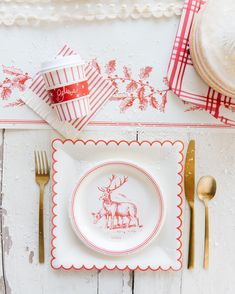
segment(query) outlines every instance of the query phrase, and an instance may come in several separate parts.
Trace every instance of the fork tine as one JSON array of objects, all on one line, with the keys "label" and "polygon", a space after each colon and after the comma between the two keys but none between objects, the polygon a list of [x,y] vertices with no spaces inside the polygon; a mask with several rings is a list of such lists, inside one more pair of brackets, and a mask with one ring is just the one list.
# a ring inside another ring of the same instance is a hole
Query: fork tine
[{"label": "fork tine", "polygon": [[38,174],[38,163],[37,158],[36,151],[34,151],[34,155],[35,165],[35,173]]},{"label": "fork tine", "polygon": [[39,174],[42,174],[42,166],[41,159],[39,151],[37,151],[37,154],[39,166],[38,169],[39,167]]},{"label": "fork tine", "polygon": [[44,174],[46,174],[45,167],[45,163],[44,163],[45,161],[42,150],[40,153],[42,162],[42,174],[46,175]]},{"label": "fork tine", "polygon": [[49,174],[49,168],[48,161],[46,153],[46,151],[44,151],[44,155],[46,168],[46,174]]}]

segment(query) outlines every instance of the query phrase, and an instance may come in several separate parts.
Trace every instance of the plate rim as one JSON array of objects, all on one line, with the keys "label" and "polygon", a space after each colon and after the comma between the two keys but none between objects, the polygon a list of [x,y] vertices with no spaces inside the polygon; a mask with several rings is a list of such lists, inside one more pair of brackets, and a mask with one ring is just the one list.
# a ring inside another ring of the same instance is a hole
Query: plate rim
[{"label": "plate rim", "polygon": [[[124,256],[130,254],[135,253],[140,250],[149,245],[159,234],[164,224],[166,212],[166,207],[163,195],[161,190],[158,184],[152,175],[146,169],[131,161],[117,160],[107,160],[98,163],[93,167],[86,170],[80,177],[74,189],[70,198],[69,211],[69,215],[72,226],[75,233],[84,244],[96,252],[111,256]],[[106,166],[114,165],[118,165],[119,164],[133,168],[144,175],[144,176],[148,178],[151,183],[154,187],[155,191],[155,197],[160,197],[160,216],[154,228],[150,234],[137,246],[132,247],[128,249],[119,251],[102,248],[96,245],[86,238],[79,228],[74,215],[74,203],[77,191],[78,191],[79,187],[86,178],[91,174],[97,170]]]},{"label": "plate rim", "polygon": [[[183,164],[185,156],[184,157],[185,142],[179,139],[151,140],[144,139],[140,141],[124,139],[85,139],[87,140],[79,139],[75,140],[69,139],[61,139],[60,137],[56,137],[51,141],[52,159],[52,204],[51,211],[52,215],[51,222],[51,257],[50,264],[52,269],[57,270],[63,270],[67,271],[72,269],[75,270],[101,270],[105,269],[111,271],[116,269],[120,271],[129,270],[136,270],[145,271],[150,270],[155,272],[158,271],[171,271],[176,272],[181,270],[183,265],[182,260],[183,253],[182,250],[182,234],[183,216],[182,218],[183,210],[183,172],[184,168]],[[178,253],[178,257],[177,259],[178,265],[171,265],[167,267],[160,265],[154,267],[151,265],[142,266],[142,265],[131,266],[127,264],[123,266],[117,265],[112,266],[104,264],[99,266],[95,264],[88,265],[84,264],[78,266],[73,263],[67,266],[64,264],[55,265],[53,261],[57,261],[57,248],[56,243],[57,235],[56,231],[57,227],[56,221],[57,215],[56,211],[58,203],[56,198],[58,194],[56,191],[57,182],[55,177],[58,172],[56,168],[56,163],[59,162],[55,159],[55,155],[64,144],[80,145],[85,146],[91,144],[94,146],[103,145],[115,144],[116,146],[123,145],[129,146],[134,145],[140,146],[146,144],[149,146],[159,145],[161,147],[167,144],[172,146],[177,145],[181,147],[176,151],[179,156],[179,159],[177,163],[179,167],[177,174],[179,178],[177,185],[179,190],[175,196],[178,200],[177,208],[179,212],[178,211],[177,217],[178,223],[175,230],[179,233],[176,239],[179,243],[178,247],[175,249]]]}]

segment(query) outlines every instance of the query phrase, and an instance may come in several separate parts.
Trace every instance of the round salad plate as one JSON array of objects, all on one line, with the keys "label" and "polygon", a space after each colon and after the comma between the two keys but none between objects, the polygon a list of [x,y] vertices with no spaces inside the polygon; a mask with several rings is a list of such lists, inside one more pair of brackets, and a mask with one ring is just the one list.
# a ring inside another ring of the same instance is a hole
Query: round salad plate
[{"label": "round salad plate", "polygon": [[78,237],[89,247],[98,252],[109,255],[121,255],[133,253],[150,243],[159,233],[164,222],[165,210],[164,200],[159,187],[154,178],[144,169],[130,162],[118,161],[109,161],[98,165],[92,168],[83,175],[79,180],[74,190],[70,207],[70,216],[73,228]]}]

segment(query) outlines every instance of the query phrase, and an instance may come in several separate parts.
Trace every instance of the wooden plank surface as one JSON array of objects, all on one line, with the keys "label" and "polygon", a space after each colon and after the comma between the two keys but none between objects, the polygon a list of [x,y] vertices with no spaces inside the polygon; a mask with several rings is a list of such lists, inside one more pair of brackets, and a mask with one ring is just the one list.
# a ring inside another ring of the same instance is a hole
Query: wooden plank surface
[{"label": "wooden plank surface", "polygon": [[[234,247],[235,241],[235,147],[235,135],[227,133],[219,133],[201,132],[197,135],[192,137],[196,138],[196,178],[198,181],[200,177],[208,174],[214,176],[217,180],[217,192],[216,196],[209,204],[210,234],[210,265],[207,271],[202,268],[203,262],[204,226],[204,207],[202,202],[196,197],[195,205],[196,237],[196,262],[194,271],[190,271],[186,270],[186,260],[185,260],[182,281],[182,294],[194,294],[199,293],[214,294],[227,293],[225,294],[235,293],[234,267],[235,261]],[[185,215],[185,222],[184,255],[187,260],[188,228],[188,206]]]},{"label": "wooden plank surface", "polygon": [[[165,272],[161,271],[153,272],[150,271],[146,272],[136,271],[135,275],[134,292],[136,294],[140,294],[145,293],[147,287],[148,291],[148,294],[164,293],[171,294],[181,294],[181,286],[182,272]],[[157,133],[153,131],[144,131],[139,133],[138,137],[139,141],[148,140],[152,141],[157,139],[161,141],[168,140],[181,140],[186,143],[189,137],[189,134],[185,133],[169,132],[168,133],[159,131]]]},{"label": "wooden plank surface", "polygon": [[[234,251],[235,233],[235,155],[234,151],[235,141],[235,135],[228,133],[219,133],[203,131],[193,133],[189,132],[138,132],[138,140],[149,139],[181,139],[187,142],[190,136],[196,139],[196,179],[203,175],[208,174],[214,175],[218,181],[218,189],[217,196],[209,205],[211,233],[210,238],[211,246],[210,267],[208,271],[204,271],[202,267],[203,257],[204,217],[204,207],[196,197],[196,266],[194,271],[186,270],[188,241],[188,205],[184,203],[184,227],[183,242],[184,264],[182,272],[146,272],[136,271],[133,275],[131,271],[71,271],[53,271],[49,265],[50,236],[49,232],[50,204],[51,192],[48,185],[45,201],[46,221],[45,225],[46,262],[43,266],[38,264],[37,245],[37,230],[38,188],[34,181],[33,149],[45,149],[50,154],[51,131],[24,131],[6,130],[4,136],[4,143],[2,147],[3,131],[0,132],[0,160],[3,160],[2,191],[1,195],[2,207],[1,211],[2,231],[0,253],[2,258],[0,264],[0,294],[57,293],[114,294],[140,294],[144,293],[153,294],[173,294],[204,293],[209,294],[234,293],[235,289],[234,270],[235,256]],[[92,138],[97,140],[101,137],[107,139],[136,139],[136,132],[124,132],[107,133],[88,132],[82,134],[82,139]]]},{"label": "wooden plank surface", "polygon": [[4,240],[3,242],[4,236],[3,238],[4,222],[5,211],[2,207],[2,200],[3,196],[2,189],[2,181],[3,161],[3,141],[4,131],[2,130],[0,130],[0,293],[6,294],[6,289],[8,285],[7,281],[5,278],[4,265],[3,267],[4,261],[4,253],[3,255],[4,250],[3,248]]},{"label": "wooden plank surface", "polygon": [[[37,242],[38,206],[38,187],[35,183],[34,176],[34,165],[33,152],[35,149],[40,150],[45,150],[50,154],[51,131],[19,131],[9,130],[5,132],[3,174],[3,194],[4,192],[3,204],[4,210],[7,212],[4,218],[5,229],[8,233],[8,237],[4,239],[5,245],[4,255],[5,263],[5,274],[10,286],[7,293],[28,294],[35,293],[88,293],[107,293],[111,294],[120,293],[127,294],[131,293],[130,273],[118,271],[111,272],[107,271],[97,272],[96,270],[88,271],[55,271],[51,269],[49,264],[50,258],[50,225],[49,221],[50,215],[50,204],[51,192],[48,185],[46,190],[45,205],[45,240],[46,262],[43,266],[38,264]],[[135,133],[122,132],[115,136],[111,133],[102,134],[103,139],[135,139]],[[83,135],[83,139],[96,139],[102,138],[98,134],[87,133]]]},{"label": "wooden plank surface", "polygon": [[44,293],[96,293],[97,289],[97,276],[96,271],[82,271],[78,273],[74,271],[53,271],[50,267],[49,263],[50,259],[50,238],[49,234],[50,228],[49,222],[50,216],[50,204],[51,192],[48,184],[45,195],[45,245],[46,259],[43,265],[38,264],[38,254],[37,250],[38,246],[38,214],[39,188],[35,183],[33,149],[46,150],[50,155],[50,144],[51,134],[47,131],[19,131],[9,130],[5,132],[4,151],[4,158],[3,191],[4,195],[3,202],[3,206],[7,213],[4,219],[4,225],[9,229],[9,237],[12,243],[4,252],[5,264],[5,274],[11,289],[7,293],[21,294]]}]

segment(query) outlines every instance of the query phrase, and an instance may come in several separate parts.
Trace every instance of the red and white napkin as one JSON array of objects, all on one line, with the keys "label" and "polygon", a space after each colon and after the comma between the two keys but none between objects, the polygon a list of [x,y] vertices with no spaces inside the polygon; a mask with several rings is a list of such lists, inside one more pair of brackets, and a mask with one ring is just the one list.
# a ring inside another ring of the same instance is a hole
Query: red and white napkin
[{"label": "red and white napkin", "polygon": [[[51,125],[51,126],[65,137],[74,139],[78,138],[80,131],[88,124],[91,119],[116,91],[116,88],[112,85],[110,81],[106,80],[94,67],[89,64],[86,64],[85,69],[87,80],[89,85],[90,97],[90,111],[88,115],[79,119],[75,119],[71,121],[61,121],[52,105],[50,97],[46,89],[45,83],[41,74],[37,74],[34,78],[32,83],[27,92],[24,96],[22,100],[41,117]],[[60,51],[58,55],[62,56],[66,56],[76,54],[72,49],[65,45]]]},{"label": "red and white napkin", "polygon": [[204,0],[186,0],[184,4],[183,10],[171,57],[168,70],[168,79],[170,87],[175,94],[186,102],[194,104],[202,108],[208,112],[223,123],[230,125],[235,126],[235,98],[227,97],[217,92],[208,86],[199,76],[193,66],[189,50],[189,38],[193,20],[195,16],[205,2]]}]

